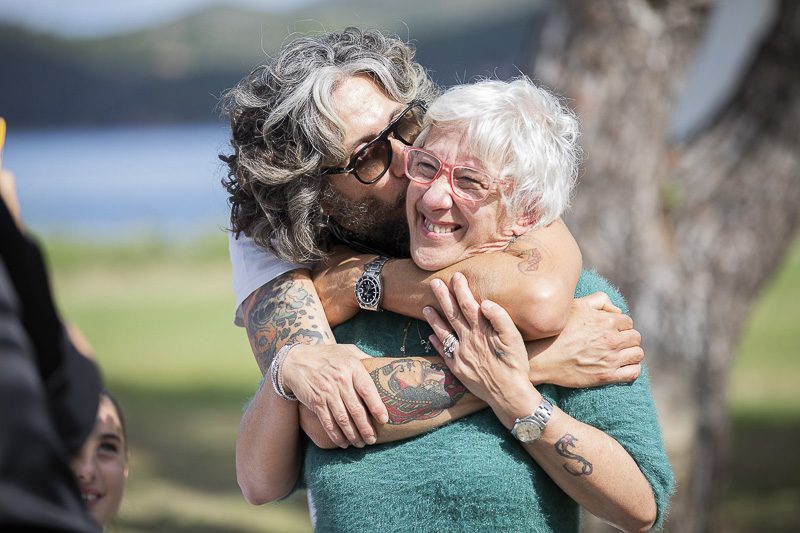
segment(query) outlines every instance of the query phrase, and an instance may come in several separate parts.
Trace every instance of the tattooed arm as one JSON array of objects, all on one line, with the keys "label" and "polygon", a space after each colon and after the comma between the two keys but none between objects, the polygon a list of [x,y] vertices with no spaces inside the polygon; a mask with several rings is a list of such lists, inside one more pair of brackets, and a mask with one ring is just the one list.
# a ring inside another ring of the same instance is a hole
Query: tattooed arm
[{"label": "tattooed arm", "polygon": [[[529,379],[533,384],[552,383],[551,378],[567,382],[567,386],[580,388],[621,381],[633,381],[640,375],[643,352],[639,345],[641,338],[628,316],[603,310],[611,301],[605,293],[598,293],[574,300],[570,317],[563,332],[553,338],[526,342],[530,363]],[[371,358],[362,360],[388,410],[389,419],[386,423],[374,423],[378,442],[387,442],[412,437],[487,407],[487,404],[460,386],[440,356],[423,358]],[[301,407],[301,426],[317,445],[323,448],[332,448],[336,445],[328,439],[316,416]],[[418,368],[426,368],[428,373],[438,378],[425,381],[425,387],[430,391],[415,393],[413,380],[390,380],[384,376],[412,376]],[[411,366],[406,365],[396,369],[395,361],[411,362]]]},{"label": "tattooed arm", "polygon": [[[548,337],[559,333],[565,325],[581,268],[580,250],[563,221],[559,219],[547,227],[531,231],[515,240],[502,252],[480,254],[435,273],[422,270],[409,259],[398,259],[387,262],[381,271],[384,288],[381,306],[397,313],[421,319],[423,306],[439,306],[429,289],[430,282],[434,277],[449,282],[455,272],[463,272],[470,281],[470,286],[478,299],[490,299],[499,303],[508,310],[526,340]],[[353,316],[359,310],[352,290],[365,264],[376,257],[371,255],[357,255],[345,248],[332,255],[326,263],[318,265],[313,272],[313,278],[329,321],[333,325],[338,325]]]},{"label": "tattooed arm", "polygon": [[277,351],[284,345],[299,342],[306,344],[331,344],[335,342],[315,294],[314,286],[308,280],[307,270],[298,269],[286,273],[265,284],[249,296],[242,304],[245,328],[256,360],[263,375],[265,375]]},{"label": "tattooed arm", "polygon": [[[378,444],[412,437],[485,408],[487,404],[468,391],[453,375],[439,356],[431,357],[381,358],[370,358],[362,360],[378,390],[382,400],[387,408],[388,416],[385,422],[374,423]],[[315,416],[301,407],[301,424],[303,429],[316,445],[322,448],[334,448],[335,444],[329,439]]]},{"label": "tattooed arm", "polygon": [[344,448],[348,443],[359,446],[374,442],[375,435],[368,414],[379,420],[386,420],[386,410],[367,372],[359,360],[367,356],[352,346],[336,345],[310,278],[306,269],[297,269],[281,275],[265,284],[248,297],[243,304],[244,322],[252,349],[262,373],[266,373],[277,351],[285,345],[303,343],[289,351],[283,365],[283,378],[286,383],[294,383],[290,389],[318,418],[331,441]]}]

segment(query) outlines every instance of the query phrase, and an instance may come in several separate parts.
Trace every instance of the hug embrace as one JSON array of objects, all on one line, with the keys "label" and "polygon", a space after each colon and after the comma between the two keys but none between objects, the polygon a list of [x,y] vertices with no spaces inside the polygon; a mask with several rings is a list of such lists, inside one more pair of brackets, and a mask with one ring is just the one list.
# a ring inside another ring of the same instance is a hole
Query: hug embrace
[{"label": "hug embrace", "polygon": [[245,327],[265,379],[244,413],[237,441],[237,479],[248,502],[259,504],[281,499],[299,487],[307,490],[315,531],[579,531],[580,507],[626,531],[645,531],[663,524],[674,482],[642,359],[640,341],[620,294],[595,272],[583,270],[579,247],[560,217],[569,206],[581,161],[578,122],[573,112],[548,90],[523,77],[510,81],[482,80],[439,93],[405,42],[378,32],[349,28],[343,32],[294,40],[227,93],[223,106],[231,121],[231,153],[220,156],[230,167],[225,183],[231,206],[230,251],[237,299],[235,322]]}]

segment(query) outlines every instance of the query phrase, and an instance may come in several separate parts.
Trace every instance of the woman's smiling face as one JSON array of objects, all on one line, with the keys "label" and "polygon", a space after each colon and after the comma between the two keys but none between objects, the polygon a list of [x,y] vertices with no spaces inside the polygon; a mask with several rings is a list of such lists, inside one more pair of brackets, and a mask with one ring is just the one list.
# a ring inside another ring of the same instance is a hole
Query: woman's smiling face
[{"label": "woman's smiling face", "polygon": [[[449,183],[449,175],[443,172],[434,182],[425,185],[410,181],[407,193],[406,210],[410,232],[411,254],[416,264],[425,270],[434,271],[481,253],[504,249],[515,234],[521,234],[520,226],[506,216],[505,202],[499,190],[494,190],[482,201],[473,202],[456,197]],[[424,144],[424,149],[450,165],[461,165],[483,170],[492,176],[492,169],[472,155],[462,133],[455,129],[442,130],[434,127],[429,131]]]}]

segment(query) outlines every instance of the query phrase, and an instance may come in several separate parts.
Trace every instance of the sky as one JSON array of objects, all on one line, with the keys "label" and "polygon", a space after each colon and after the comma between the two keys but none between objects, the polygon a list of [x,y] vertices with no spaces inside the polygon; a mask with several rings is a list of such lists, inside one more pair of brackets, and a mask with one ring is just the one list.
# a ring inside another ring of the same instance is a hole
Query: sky
[{"label": "sky", "polygon": [[1,0],[0,5],[0,21],[20,24],[38,30],[73,38],[105,36],[144,28],[177,19],[188,13],[214,5],[231,5],[268,10],[281,10],[336,0]]}]

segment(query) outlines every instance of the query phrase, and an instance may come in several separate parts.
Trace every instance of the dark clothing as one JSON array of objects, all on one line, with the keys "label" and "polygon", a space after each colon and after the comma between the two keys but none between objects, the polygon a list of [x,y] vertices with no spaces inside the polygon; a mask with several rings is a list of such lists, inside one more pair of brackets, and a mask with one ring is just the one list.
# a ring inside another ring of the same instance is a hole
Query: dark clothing
[{"label": "dark clothing", "polygon": [[19,232],[4,203],[0,201],[0,531],[99,532],[86,514],[68,461],[90,434],[95,422],[100,390],[100,377],[96,366],[78,353],[70,342],[53,304],[43,259],[35,244]]},{"label": "dark clothing", "polygon": [[370,254],[383,255],[395,258],[410,258],[410,245],[408,241],[408,236],[404,235],[400,242],[394,241],[391,236],[387,236],[384,242],[370,242],[349,230],[346,229],[330,218],[328,224],[328,230],[326,240],[328,249],[337,244],[345,245],[360,254]]}]

